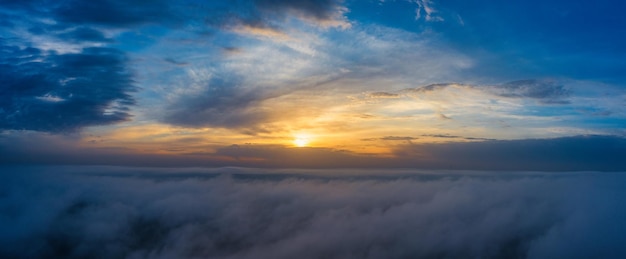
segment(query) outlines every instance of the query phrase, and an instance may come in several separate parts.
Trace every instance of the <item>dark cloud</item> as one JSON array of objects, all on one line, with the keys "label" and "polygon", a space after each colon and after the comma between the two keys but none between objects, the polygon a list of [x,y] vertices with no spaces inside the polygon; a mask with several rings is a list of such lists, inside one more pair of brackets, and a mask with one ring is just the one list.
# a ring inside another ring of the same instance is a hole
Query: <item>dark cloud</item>
[{"label": "dark cloud", "polygon": [[212,15],[205,19],[208,23],[214,26],[229,28],[239,25],[245,25],[254,28],[267,29],[269,30],[280,31],[281,23],[285,21],[289,16],[294,17],[314,23],[322,25],[328,24],[333,25],[341,21],[344,10],[342,0],[298,0],[294,1],[286,0],[249,0],[227,5],[219,4],[203,5]]},{"label": "dark cloud", "polygon": [[399,98],[400,96],[399,94],[384,92],[374,92],[367,95],[371,98]]},{"label": "dark cloud", "polygon": [[206,148],[216,152],[183,152],[187,149],[175,150],[177,143],[166,144],[167,149],[162,151],[175,151],[179,153],[171,154],[139,153],[135,150],[128,148],[104,148],[90,147],[66,136],[35,132],[15,133],[8,132],[0,135],[0,165],[113,165],[159,167],[213,167],[228,166],[278,168],[335,168],[358,167],[380,167],[385,165],[383,160],[374,156],[357,155],[351,152],[326,148],[299,148],[276,145],[249,145],[209,146]]},{"label": "dark cloud", "polygon": [[496,140],[494,139],[482,138],[470,137],[466,137],[453,135],[443,134],[423,134],[422,136],[439,138],[454,139],[476,140]]},{"label": "dark cloud", "polygon": [[461,138],[463,137],[451,135],[437,134],[423,134],[422,136],[434,137],[439,138]]},{"label": "dark cloud", "polygon": [[409,141],[418,139],[418,138],[407,136],[384,136],[386,137],[376,138],[370,138],[360,139],[363,141],[375,141],[379,140],[396,141]]},{"label": "dark cloud", "polygon": [[438,83],[436,84],[432,84],[415,88],[413,88],[405,89],[404,91],[412,92],[417,93],[423,93],[435,91],[443,89],[452,86],[457,85],[459,84],[453,83]]},{"label": "dark cloud", "polygon": [[[183,28],[187,31],[195,31],[204,35],[215,29],[236,29],[241,25],[257,28],[265,28],[280,32],[281,24],[290,16],[313,24],[330,25],[336,25],[343,20],[343,0],[301,0],[295,1],[273,0],[213,1],[200,2],[192,0],[187,0],[175,2],[162,0],[96,0],[92,1],[70,0],[51,1],[43,0],[36,0],[14,1],[2,1],[0,8],[0,18],[7,17],[6,21],[0,22],[1,27],[12,27],[16,24],[30,27],[31,33],[42,34],[52,31],[62,31],[80,27],[72,32],[64,33],[60,36],[71,41],[102,42],[110,42],[91,27],[102,28],[134,29],[147,25],[154,25],[166,28]],[[52,22],[42,22],[44,19]]]},{"label": "dark cloud", "polygon": [[442,113],[437,113],[437,115],[440,119],[445,120],[452,120],[452,118]]},{"label": "dark cloud", "polygon": [[300,0],[296,1],[276,0],[248,0],[232,2],[210,2],[184,1],[176,2],[160,0],[96,0],[92,1],[66,0],[54,2],[34,0],[35,1],[10,1],[9,6],[54,19],[61,23],[68,25],[92,25],[123,28],[127,28],[149,24],[156,24],[166,26],[179,26],[183,25],[228,27],[238,24],[246,24],[251,26],[276,27],[275,21],[282,21],[289,15],[316,22],[328,22],[336,20],[343,12],[341,0]]},{"label": "dark cloud", "polygon": [[220,77],[212,78],[207,87],[202,93],[182,96],[179,100],[169,106],[162,122],[191,127],[202,127],[207,126],[231,128],[250,128],[255,127],[260,123],[266,121],[270,115],[268,111],[259,106],[259,103],[272,96],[265,91],[255,88],[246,89],[246,86],[242,86],[233,75],[232,77]]},{"label": "dark cloud", "polygon": [[167,2],[162,0],[95,0],[91,1],[71,0],[65,0],[58,4],[52,11],[54,15],[59,21],[72,24],[93,24],[118,27],[125,27],[149,23],[166,24],[172,21],[175,17]]},{"label": "dark cloud", "polygon": [[3,0],[2,2],[2,6],[8,9],[15,10],[34,10],[41,6],[44,2],[45,1],[39,0]]},{"label": "dark cloud", "polygon": [[624,258],[626,253],[622,240],[626,239],[626,206],[624,202],[626,178],[623,173],[565,173],[561,174],[397,171],[360,171],[330,170],[308,171],[285,170],[281,172],[237,169],[171,169],[165,170],[95,167],[4,167],[0,176],[0,257],[9,258],[355,258]]},{"label": "dark cloud", "polygon": [[[509,170],[558,171],[626,171],[626,164],[623,160],[623,156],[626,152],[626,139],[622,137],[608,136],[583,136],[549,139],[505,140],[489,140],[474,138],[464,138],[472,142],[416,143],[406,137],[389,136],[387,142],[393,150],[391,155],[361,154],[343,150],[324,148],[299,148],[277,145],[253,145],[207,146],[206,150],[217,150],[213,152],[191,152],[185,153],[181,150],[175,154],[160,154],[141,152],[128,148],[95,148],[61,136],[41,133],[17,134],[0,134],[0,165],[30,165],[34,164],[49,165],[113,165],[162,167],[233,166],[275,168],[412,168],[435,169],[476,170]],[[365,141],[382,141],[381,137],[362,140]],[[166,147],[174,149],[177,147],[177,143],[171,143]]]},{"label": "dark cloud", "polygon": [[174,65],[180,66],[184,66],[189,64],[189,63],[181,61],[179,61],[173,58],[166,58],[163,60]]},{"label": "dark cloud", "polygon": [[135,89],[131,75],[127,69],[125,55],[117,50],[105,48],[85,48],[79,53],[59,54],[52,52],[47,52],[34,48],[21,48],[13,46],[1,45],[0,50],[0,86],[0,129],[9,130],[31,130],[53,132],[73,131],[88,126],[108,124],[128,120],[130,116],[126,109],[135,102],[129,93]]},{"label": "dark cloud", "polygon": [[335,19],[335,15],[340,11],[343,0],[270,0],[253,0],[259,8],[265,12],[275,12],[288,11],[295,12],[306,17],[309,17],[319,21],[327,21]]},{"label": "dark cloud", "polygon": [[236,54],[240,54],[244,52],[245,51],[241,48],[235,47],[223,47],[223,52],[226,54],[232,55]]},{"label": "dark cloud", "polygon": [[234,164],[238,164],[250,167],[267,167],[296,168],[320,168],[373,167],[378,167],[383,160],[374,156],[368,156],[358,155],[348,151],[338,150],[326,148],[299,148],[279,146],[257,145],[234,145],[220,148],[213,154],[222,157],[229,157],[235,160]]},{"label": "dark cloud", "polygon": [[417,139],[418,138],[403,136],[387,136],[382,138],[381,139],[381,140],[385,140],[400,141],[408,141]]},{"label": "dark cloud", "polygon": [[531,79],[529,80],[521,80],[509,82],[496,87],[495,88],[495,93],[503,97],[518,98],[528,98],[537,100],[542,103],[549,104],[566,104],[570,102],[566,99],[570,96],[570,91],[562,85],[552,81]]},{"label": "dark cloud", "polygon": [[607,136],[578,136],[550,139],[496,140],[481,141],[477,142],[434,144],[417,144],[410,146],[405,146],[396,150],[396,154],[400,157],[405,157],[407,161],[401,162],[408,167],[424,167],[454,169],[491,170],[527,170],[550,171],[587,170],[619,171],[626,170],[626,163],[623,158],[626,153],[626,138]]},{"label": "dark cloud", "polygon": [[453,87],[455,86],[484,91],[488,93],[507,98],[523,98],[535,100],[542,104],[568,104],[571,91],[563,85],[553,80],[541,79],[527,79],[508,82],[503,84],[492,86],[485,86],[469,85],[454,83],[440,83],[412,88],[404,89],[403,92],[422,94],[435,91],[439,91],[449,87]]},{"label": "dark cloud", "polygon": [[[0,117],[5,120],[0,123],[0,129],[22,129],[55,132],[75,130],[85,126],[106,124],[127,120],[130,115],[124,110],[133,100],[128,94],[132,88],[132,77],[126,70],[126,61],[122,52],[103,48],[84,49],[81,54],[49,54],[33,48],[17,49],[13,46],[37,46],[31,40],[15,38],[10,45],[3,43],[2,72],[3,85],[0,108]],[[278,29],[278,25],[290,16],[316,23],[330,21],[342,12],[341,1],[323,1],[307,0],[297,1],[251,0],[232,2],[222,2],[216,1],[204,3],[191,1],[177,2],[158,0],[101,0],[89,1],[69,0],[57,1],[34,0],[3,2],[0,14],[19,18],[16,22],[28,29],[31,34],[53,36],[72,44],[97,43],[113,43],[114,39],[106,37],[101,31],[104,27],[130,30],[145,25],[156,25],[172,28],[179,28],[184,25],[186,30],[204,30],[208,28],[235,29],[241,25]],[[181,98],[180,102],[172,105],[169,114],[165,115],[163,121],[178,125],[197,127],[204,126],[250,128],[267,119],[269,112],[258,106],[261,101],[276,95],[257,89],[249,89],[224,80],[216,79],[205,93]],[[185,63],[166,57],[166,61],[180,66]],[[39,51],[34,54],[27,51]]]}]

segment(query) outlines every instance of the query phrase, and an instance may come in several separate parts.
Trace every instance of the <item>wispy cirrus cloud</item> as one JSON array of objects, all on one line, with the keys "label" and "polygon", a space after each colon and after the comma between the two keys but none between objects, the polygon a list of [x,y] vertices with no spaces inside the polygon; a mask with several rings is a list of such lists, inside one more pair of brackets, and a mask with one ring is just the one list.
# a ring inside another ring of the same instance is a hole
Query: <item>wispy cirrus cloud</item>
[{"label": "wispy cirrus cloud", "polygon": [[[300,37],[277,41],[270,40],[257,42],[255,46],[240,49],[239,53],[226,57],[220,65],[200,63],[186,69],[191,73],[195,70],[206,71],[204,79],[188,78],[188,82],[176,88],[171,104],[165,112],[166,116],[162,121],[185,126],[212,126],[236,128],[263,127],[263,124],[272,124],[289,118],[289,114],[297,114],[301,111],[308,109],[309,115],[315,116],[326,109],[339,107],[347,104],[345,99],[356,93],[375,89],[382,84],[387,84],[396,89],[404,87],[412,80],[426,81],[445,76],[441,71],[450,68],[464,69],[472,63],[461,54],[449,51],[443,55],[449,56],[448,62],[435,61],[434,55],[443,54],[424,36],[383,28],[371,30],[367,28],[353,28],[349,31],[342,31],[340,38],[334,37],[339,35],[337,31],[330,31],[318,34],[315,28],[301,31]],[[295,105],[287,111],[279,107],[289,103],[282,100],[308,96],[321,91],[328,91],[328,94],[316,94],[314,98],[307,97],[307,102],[313,102],[319,108],[311,109]],[[383,98],[400,97],[395,93],[387,92],[372,92],[371,98]],[[214,117],[224,115],[238,123],[225,123]],[[411,52],[410,66],[406,64],[406,59],[399,54]],[[407,72],[419,68],[420,72],[412,72],[412,76],[408,78],[400,77]],[[383,52],[395,53],[393,55],[383,56],[376,54]],[[382,33],[392,36],[387,39],[378,36]],[[350,45],[359,45],[360,49],[349,48]],[[372,54],[359,55],[361,51]],[[193,85],[197,87],[189,88],[184,85]]]}]

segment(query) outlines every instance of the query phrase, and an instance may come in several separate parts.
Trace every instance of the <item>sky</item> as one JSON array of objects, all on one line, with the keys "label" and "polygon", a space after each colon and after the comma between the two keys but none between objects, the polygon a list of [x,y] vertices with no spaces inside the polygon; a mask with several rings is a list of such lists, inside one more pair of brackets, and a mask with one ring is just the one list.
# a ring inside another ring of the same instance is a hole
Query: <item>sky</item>
[{"label": "sky", "polygon": [[626,3],[606,0],[588,1],[334,0],[246,0],[224,1],[178,0],[0,0],[0,165],[102,165],[174,167],[339,168],[414,168],[491,170],[580,171],[625,171],[626,147],[626,19],[622,13]]},{"label": "sky", "polygon": [[397,0],[0,0],[0,258],[225,258],[626,258],[626,70],[626,2],[603,0],[591,1]]}]

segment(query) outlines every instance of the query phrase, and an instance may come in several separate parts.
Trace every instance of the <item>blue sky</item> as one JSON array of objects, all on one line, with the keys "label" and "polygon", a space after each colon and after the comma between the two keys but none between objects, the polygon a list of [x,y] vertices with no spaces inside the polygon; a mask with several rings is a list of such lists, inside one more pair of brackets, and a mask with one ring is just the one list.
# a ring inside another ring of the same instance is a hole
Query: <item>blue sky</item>
[{"label": "blue sky", "polygon": [[[163,165],[306,167],[397,167],[474,168],[554,170],[623,170],[624,138],[626,130],[626,20],[621,13],[626,4],[616,1],[456,1],[416,0],[412,1],[264,0],[214,1],[116,0],[4,1],[0,5],[0,163],[131,164],[144,165],[158,157]],[[287,153],[295,156],[293,164],[283,161]],[[501,156],[509,165],[493,162],[493,157]],[[474,157],[478,163],[470,163],[457,157]],[[547,158],[534,155],[545,151]],[[58,154],[59,159],[44,159]]]}]

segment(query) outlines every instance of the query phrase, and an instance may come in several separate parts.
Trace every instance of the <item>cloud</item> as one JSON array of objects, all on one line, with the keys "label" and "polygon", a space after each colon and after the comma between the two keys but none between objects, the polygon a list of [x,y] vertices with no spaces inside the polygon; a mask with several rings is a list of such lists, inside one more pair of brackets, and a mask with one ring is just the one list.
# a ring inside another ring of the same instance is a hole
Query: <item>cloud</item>
[{"label": "cloud", "polygon": [[476,85],[453,83],[441,83],[431,84],[414,88],[403,89],[403,92],[418,94],[423,94],[443,90],[450,87],[462,89],[473,89],[496,95],[501,97],[512,98],[523,98],[536,100],[542,104],[569,104],[568,98],[572,95],[570,90],[563,85],[553,80],[541,79],[527,79],[508,82],[497,85]]},{"label": "cloud", "polygon": [[233,164],[240,164],[249,167],[264,167],[275,168],[280,164],[279,168],[338,168],[355,167],[376,167],[383,160],[375,156],[361,155],[347,151],[325,148],[306,147],[302,148],[288,147],[277,145],[232,145],[230,146],[218,148],[214,155],[231,158],[237,161]]},{"label": "cloud", "polygon": [[398,94],[385,92],[372,92],[374,93],[370,93],[367,95],[371,98],[397,98],[402,97]]},{"label": "cloud", "polygon": [[[296,1],[256,0],[247,0],[235,2],[199,2],[191,0],[176,2],[160,0],[96,0],[88,2],[76,0],[64,0],[53,2],[41,0],[11,1],[6,3],[5,8],[0,7],[0,15],[10,17],[15,22],[6,22],[6,32],[23,40],[33,36],[28,34],[35,34],[39,36],[56,35],[61,39],[74,44],[94,42],[111,43],[115,39],[110,39],[101,34],[106,30],[107,36],[120,37],[116,46],[129,51],[139,36],[155,41],[162,40],[167,37],[169,31],[177,35],[188,33],[184,37],[202,37],[228,31],[259,36],[286,38],[287,27],[293,32],[294,24],[327,27],[345,27],[350,26],[343,15],[346,11],[342,1],[331,0],[327,1],[310,0]],[[133,32],[137,32],[137,37],[130,36]],[[22,30],[29,27],[27,31]]]},{"label": "cloud", "polygon": [[626,256],[622,241],[626,232],[625,206],[620,197],[624,197],[626,180],[623,173],[604,174],[598,173],[504,173],[458,172],[325,170],[311,171],[284,170],[280,172],[250,169],[142,169],[99,167],[9,167],[0,174],[2,195],[0,199],[0,256],[7,258],[86,258],[409,258],[444,257],[483,258],[618,258]]},{"label": "cloud", "polygon": [[430,84],[413,88],[404,89],[403,92],[422,94],[432,92],[443,90],[449,87],[466,88],[473,88],[473,86],[460,84],[456,83],[437,83],[433,84]]},{"label": "cloud", "polygon": [[185,66],[190,64],[187,62],[179,61],[173,58],[169,57],[168,58],[164,58],[163,60],[168,63],[178,66]]},{"label": "cloud", "polygon": [[231,128],[253,128],[257,125],[267,120],[270,115],[268,111],[258,106],[263,100],[271,97],[268,92],[257,88],[251,88],[247,89],[237,80],[232,77],[212,77],[208,83],[208,87],[199,94],[195,94],[190,96],[184,95],[166,109],[167,112],[163,119],[164,122],[176,125],[181,125],[189,127],[200,127],[211,126]]},{"label": "cloud", "polygon": [[126,28],[150,24],[156,24],[171,27],[178,27],[182,25],[198,27],[199,28],[207,25],[219,28],[277,28],[279,23],[284,21],[289,17],[294,17],[304,21],[322,26],[349,26],[342,14],[347,10],[342,6],[342,1],[330,0],[303,0],[295,1],[273,0],[250,0],[235,2],[209,2],[201,3],[192,1],[172,2],[160,0],[134,0],[130,1],[112,0],[100,0],[87,2],[75,0],[69,0],[55,6],[52,11],[53,16],[61,22],[72,24],[89,24],[120,28]]},{"label": "cloud", "polygon": [[434,6],[431,0],[413,0],[414,3],[418,6],[416,9],[415,20],[418,20],[422,18],[422,10],[424,13],[424,20],[431,22],[439,22],[444,21],[444,18],[438,15],[435,14],[439,12],[432,6]]},{"label": "cloud", "polygon": [[[420,35],[384,28],[374,28],[355,27],[342,33],[309,31],[282,41],[259,41],[237,53],[217,62],[191,64],[188,70],[190,75],[187,82],[172,82],[181,91],[172,91],[170,103],[164,111],[165,117],[159,119],[163,122],[190,127],[214,126],[239,130],[249,128],[259,129],[271,124],[294,122],[293,117],[311,116],[323,116],[324,111],[346,105],[346,98],[357,93],[370,93],[367,99],[391,99],[402,96],[391,89],[383,91],[370,91],[383,85],[390,85],[394,88],[404,88],[409,81],[420,82],[451,75],[440,73],[450,67],[460,69],[471,62],[453,51],[439,52],[428,40]],[[197,71],[207,71],[200,81],[195,75]],[[433,61],[440,55],[448,57],[446,62]],[[404,76],[410,69],[411,77]],[[389,37],[379,37],[383,34]]]},{"label": "cloud", "polygon": [[176,17],[172,12],[171,6],[165,1],[159,0],[132,0],[128,1],[112,0],[96,0],[92,1],[66,0],[55,6],[52,10],[54,17],[62,22],[72,24],[88,24],[101,25],[115,27],[124,27],[133,26],[150,23],[157,23],[166,24],[173,21]]},{"label": "cloud", "polygon": [[323,26],[336,26],[345,27],[349,25],[343,16],[347,9],[343,5],[343,0],[297,0],[293,1],[287,0],[255,0],[254,2],[262,12],[269,13],[293,13],[297,16],[299,16],[306,20],[312,20]]},{"label": "cloud", "polygon": [[405,141],[408,143],[413,143],[410,141],[419,139],[419,138],[407,136],[384,136],[386,137],[376,138],[365,138],[360,140],[363,141],[380,141],[378,140],[387,141]]},{"label": "cloud", "polygon": [[402,163],[408,167],[414,166],[432,168],[490,170],[533,170],[546,171],[589,170],[618,171],[626,169],[626,165],[621,157],[626,151],[626,138],[611,136],[575,136],[550,139],[491,140],[474,142],[454,142],[442,144],[418,144],[401,146],[396,149],[396,155],[407,159]]},{"label": "cloud", "polygon": [[380,138],[382,140],[403,141],[409,141],[417,139],[417,138],[412,137],[398,136],[388,136]]},{"label": "cloud", "polygon": [[440,119],[445,120],[452,120],[452,118],[451,117],[446,115],[442,113],[437,113],[437,115]]},{"label": "cloud", "polygon": [[[205,144],[196,138],[167,141],[157,141],[152,145],[147,145],[140,148],[122,147],[115,148],[80,142],[77,138],[33,132],[8,132],[0,135],[0,165],[108,165],[131,166],[172,167],[212,167],[227,166],[277,168],[409,168],[432,169],[477,170],[495,170],[572,171],[626,171],[626,165],[622,158],[626,145],[626,138],[616,136],[579,136],[548,139],[493,140],[474,137],[461,137],[445,135],[424,136],[420,138],[407,136],[390,136],[371,138],[363,138],[355,141],[382,147],[391,151],[374,153],[359,152],[333,148],[310,147],[298,148],[292,146],[256,144],[226,145],[222,143],[213,143]],[[467,140],[462,142],[438,140],[434,143],[429,143],[429,137],[447,140]],[[179,141],[189,141],[198,144],[194,146]],[[182,150],[167,150],[183,146]]]},{"label": "cloud", "polygon": [[504,84],[494,87],[494,92],[500,96],[514,98],[528,98],[537,100],[542,103],[547,104],[566,104],[570,103],[567,99],[571,93],[569,90],[562,85],[552,81],[544,80],[531,79],[527,80],[521,80],[504,83]]},{"label": "cloud", "polygon": [[30,130],[54,132],[74,131],[86,126],[103,125],[129,120],[128,107],[134,104],[134,100],[129,94],[135,90],[131,74],[126,67],[126,56],[117,50],[105,48],[86,48],[77,53],[61,54],[46,52],[36,48],[24,48],[8,45],[1,45],[2,56],[0,58],[0,78],[2,78],[3,91],[0,97],[0,129],[9,130]]},{"label": "cloud", "polygon": [[438,138],[451,139],[456,139],[475,140],[489,140],[493,141],[494,139],[479,138],[471,137],[466,137],[453,135],[445,134],[424,134],[421,136]]},{"label": "cloud", "polygon": [[239,25],[230,29],[237,33],[254,36],[261,37],[269,38],[277,40],[286,40],[290,37],[285,33],[275,28],[263,26],[255,25]]}]

